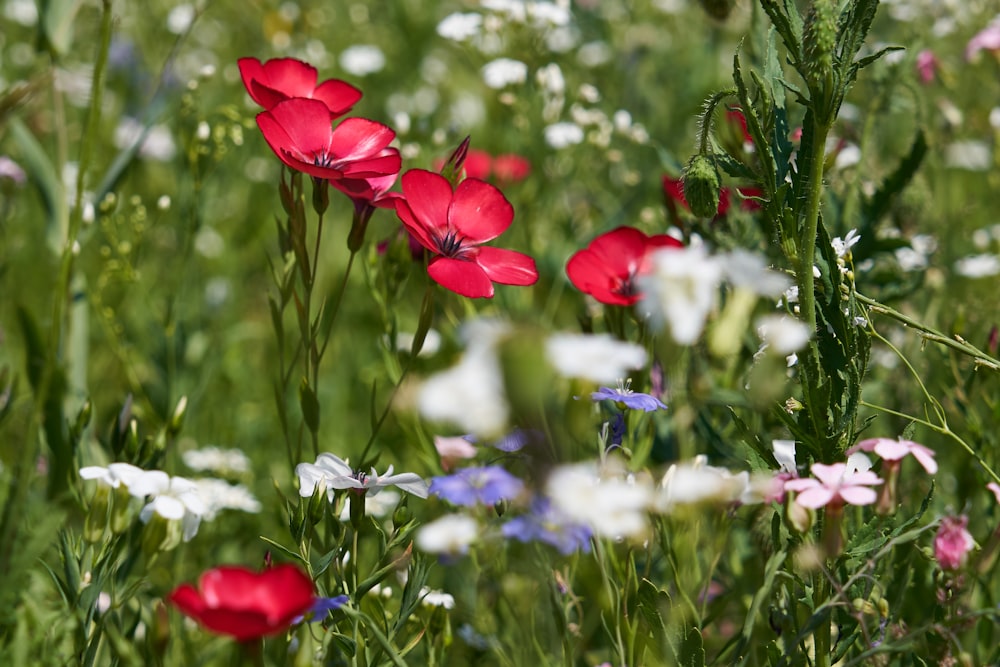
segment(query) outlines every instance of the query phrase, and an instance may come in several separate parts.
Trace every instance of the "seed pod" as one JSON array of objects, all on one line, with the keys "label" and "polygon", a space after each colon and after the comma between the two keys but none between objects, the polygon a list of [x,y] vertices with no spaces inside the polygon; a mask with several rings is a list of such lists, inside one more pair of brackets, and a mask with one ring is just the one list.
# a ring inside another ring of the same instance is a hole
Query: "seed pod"
[{"label": "seed pod", "polygon": [[703,218],[711,218],[717,214],[720,194],[720,176],[714,162],[710,157],[703,154],[696,154],[689,162],[682,176],[684,197],[687,201],[691,211],[697,216]]}]

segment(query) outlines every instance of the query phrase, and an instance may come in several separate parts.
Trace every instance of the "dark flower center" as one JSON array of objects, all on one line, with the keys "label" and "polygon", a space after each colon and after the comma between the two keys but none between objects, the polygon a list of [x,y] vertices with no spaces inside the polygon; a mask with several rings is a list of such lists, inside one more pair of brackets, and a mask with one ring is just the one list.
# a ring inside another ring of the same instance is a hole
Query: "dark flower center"
[{"label": "dark flower center", "polygon": [[457,258],[461,259],[463,248],[464,237],[460,236],[454,230],[450,230],[443,236],[435,236],[434,238],[438,253],[446,257]]}]

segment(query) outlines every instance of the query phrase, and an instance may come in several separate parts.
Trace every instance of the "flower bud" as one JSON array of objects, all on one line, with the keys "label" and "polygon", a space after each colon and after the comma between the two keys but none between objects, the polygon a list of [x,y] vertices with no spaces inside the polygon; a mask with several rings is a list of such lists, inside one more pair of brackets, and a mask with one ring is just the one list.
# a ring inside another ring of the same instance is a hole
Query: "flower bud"
[{"label": "flower bud", "polygon": [[822,87],[833,70],[833,59],[836,45],[837,31],[837,11],[836,0],[813,0],[808,12],[803,29],[803,41],[806,78],[810,87]]},{"label": "flower bud", "polygon": [[141,546],[143,552],[149,559],[161,552],[170,551],[180,544],[182,536],[181,522],[177,520],[167,519],[158,514],[154,513],[142,531]]},{"label": "flower bud", "polygon": [[89,507],[85,520],[83,535],[84,540],[93,544],[99,543],[103,540],[105,528],[107,524],[111,505],[111,498],[112,488],[105,484],[99,483]]},{"label": "flower bud", "polygon": [[691,211],[697,216],[703,218],[712,218],[717,214],[718,210],[721,185],[719,173],[713,160],[706,155],[698,154],[691,158],[682,176],[684,196],[688,203]]}]

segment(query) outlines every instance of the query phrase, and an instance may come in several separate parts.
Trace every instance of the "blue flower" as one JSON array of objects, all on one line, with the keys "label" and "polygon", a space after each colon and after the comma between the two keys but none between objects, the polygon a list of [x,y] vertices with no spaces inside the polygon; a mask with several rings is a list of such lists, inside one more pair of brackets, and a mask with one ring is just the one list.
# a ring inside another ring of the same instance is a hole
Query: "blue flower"
[{"label": "blue flower", "polygon": [[329,612],[333,611],[339,608],[349,601],[349,595],[341,595],[333,597],[318,597],[308,612],[304,615],[294,619],[293,624],[299,624],[305,617],[310,615],[310,622],[319,622],[325,620]]},{"label": "blue flower", "polygon": [[518,451],[527,445],[533,442],[540,442],[544,436],[540,431],[532,429],[528,430],[524,429],[516,429],[492,444],[494,448],[509,453]]},{"label": "blue flower", "polygon": [[429,490],[431,494],[437,495],[456,505],[463,506],[473,506],[477,504],[492,505],[500,501],[514,498],[524,489],[523,482],[499,466],[486,466],[465,468],[453,475],[433,478]]},{"label": "blue flower", "polygon": [[593,401],[611,400],[616,402],[620,408],[627,408],[649,412],[667,408],[667,406],[658,399],[649,394],[634,392],[630,389],[631,380],[620,382],[617,389],[602,387],[597,391],[592,393],[591,397]]},{"label": "blue flower", "polygon": [[553,546],[563,554],[568,555],[579,549],[586,553],[590,551],[590,540],[592,533],[589,527],[572,522],[556,509],[547,498],[536,498],[532,503],[531,513],[513,519],[504,524],[501,530],[504,536],[524,542],[537,540]]}]

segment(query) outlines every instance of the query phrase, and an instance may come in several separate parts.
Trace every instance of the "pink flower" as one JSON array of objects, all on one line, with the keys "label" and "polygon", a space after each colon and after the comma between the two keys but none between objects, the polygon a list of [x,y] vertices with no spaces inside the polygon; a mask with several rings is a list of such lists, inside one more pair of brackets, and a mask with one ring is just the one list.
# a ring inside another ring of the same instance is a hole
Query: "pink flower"
[{"label": "pink flower", "polygon": [[919,77],[922,83],[929,84],[934,80],[939,63],[934,53],[930,49],[925,49],[917,54],[916,61],[916,66]]},{"label": "pink flower", "polygon": [[995,52],[1000,51],[1000,18],[993,21],[985,28],[974,36],[968,43],[966,47],[965,56],[967,61],[971,61],[981,50],[986,50]]},{"label": "pink flower", "polygon": [[848,456],[858,451],[873,452],[887,462],[896,463],[903,459],[907,454],[911,454],[929,474],[936,474],[938,467],[934,457],[936,452],[921,444],[907,440],[898,440],[886,438],[871,438],[859,442],[845,452]]},{"label": "pink flower", "polygon": [[996,482],[991,482],[986,485],[988,490],[992,492],[996,498],[997,502],[1000,503],[1000,485]]},{"label": "pink flower", "polygon": [[515,251],[482,245],[496,238],[508,228],[514,216],[514,209],[499,189],[479,179],[467,178],[454,189],[444,176],[424,170],[414,169],[405,173],[401,180],[404,199],[395,199],[396,213],[406,228],[421,244],[436,255],[428,265],[428,273],[435,282],[460,295],[472,298],[491,298],[494,294],[494,283],[525,286],[534,284],[539,279],[535,263],[531,257]]},{"label": "pink flower", "polygon": [[322,101],[302,98],[292,98],[281,102],[271,109],[258,114],[256,119],[266,141],[281,161],[291,168],[318,178],[336,180],[343,178],[364,179],[397,174],[402,162],[398,150],[387,145],[396,137],[393,130],[382,124],[362,118],[348,118],[332,129],[329,110]]},{"label": "pink flower", "polygon": [[974,547],[975,543],[973,538],[967,529],[968,517],[963,515],[958,517],[946,517],[942,519],[939,530],[934,540],[934,556],[941,568],[945,570],[956,570],[964,565],[968,552]]},{"label": "pink flower", "polygon": [[318,71],[307,63],[291,58],[282,58],[269,60],[262,64],[257,58],[240,58],[238,64],[243,82],[252,99],[267,110],[271,109],[284,100],[291,98],[311,98],[323,102],[329,110],[331,120],[348,112],[362,98],[362,92],[344,81],[333,79],[327,80],[317,85]]},{"label": "pink flower", "polygon": [[849,472],[846,463],[838,463],[830,465],[816,463],[811,466],[811,470],[816,479],[810,478],[791,479],[785,482],[784,490],[799,492],[794,501],[807,508],[816,509],[822,507],[841,507],[845,504],[859,505],[869,505],[877,500],[877,493],[869,487],[884,483],[872,471],[859,471]]}]

